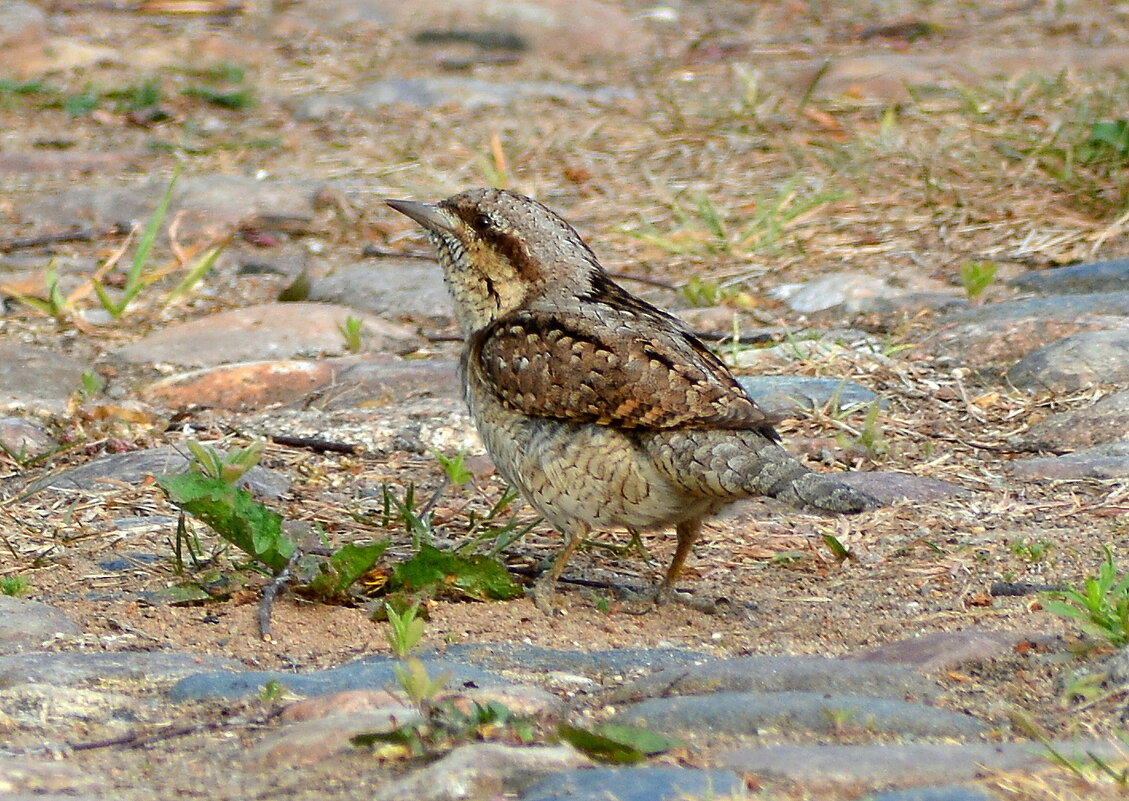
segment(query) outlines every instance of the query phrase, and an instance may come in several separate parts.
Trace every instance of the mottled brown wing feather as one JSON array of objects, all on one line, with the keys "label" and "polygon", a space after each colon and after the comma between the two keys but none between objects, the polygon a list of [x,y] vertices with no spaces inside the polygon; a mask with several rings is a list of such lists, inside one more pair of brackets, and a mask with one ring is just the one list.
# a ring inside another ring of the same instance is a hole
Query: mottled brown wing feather
[{"label": "mottled brown wing feather", "polygon": [[772,421],[746,394],[721,362],[694,336],[660,319],[643,325],[638,317],[617,323],[555,313],[520,311],[502,318],[475,337],[471,357],[507,407],[528,415],[636,429],[666,429],[688,427],[755,429],[775,438]]}]

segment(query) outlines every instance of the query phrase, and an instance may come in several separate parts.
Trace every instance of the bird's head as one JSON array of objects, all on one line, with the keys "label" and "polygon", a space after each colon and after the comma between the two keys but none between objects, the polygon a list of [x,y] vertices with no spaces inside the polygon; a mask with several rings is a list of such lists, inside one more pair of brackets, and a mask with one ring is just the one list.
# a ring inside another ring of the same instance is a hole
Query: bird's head
[{"label": "bird's head", "polygon": [[511,311],[542,301],[559,301],[588,291],[594,274],[604,273],[591,251],[572,227],[544,205],[519,194],[499,189],[471,189],[435,204],[400,200],[386,200],[388,205],[422,225],[437,250],[460,324],[468,332],[477,331]]}]

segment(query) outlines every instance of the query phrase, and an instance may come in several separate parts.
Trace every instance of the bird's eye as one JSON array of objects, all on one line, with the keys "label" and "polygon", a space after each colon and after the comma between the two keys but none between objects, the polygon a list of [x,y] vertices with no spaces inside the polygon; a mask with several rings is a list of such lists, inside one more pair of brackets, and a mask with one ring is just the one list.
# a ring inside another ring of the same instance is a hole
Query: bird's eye
[{"label": "bird's eye", "polygon": [[494,227],[494,223],[491,217],[486,214],[477,214],[473,221],[473,226],[480,231],[490,230]]}]

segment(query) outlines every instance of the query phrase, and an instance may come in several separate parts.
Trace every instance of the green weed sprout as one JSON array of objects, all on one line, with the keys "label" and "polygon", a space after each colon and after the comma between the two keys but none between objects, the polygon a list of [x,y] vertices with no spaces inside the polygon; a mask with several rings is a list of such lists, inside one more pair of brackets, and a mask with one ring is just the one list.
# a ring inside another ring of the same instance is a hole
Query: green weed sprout
[{"label": "green weed sprout", "polygon": [[1081,589],[1075,588],[1047,593],[1044,597],[1043,606],[1050,613],[1076,621],[1084,632],[1107,641],[1112,647],[1119,648],[1129,644],[1129,574],[1119,576],[1112,551],[1108,546],[1103,546],[1105,557],[1096,576],[1087,577]]}]

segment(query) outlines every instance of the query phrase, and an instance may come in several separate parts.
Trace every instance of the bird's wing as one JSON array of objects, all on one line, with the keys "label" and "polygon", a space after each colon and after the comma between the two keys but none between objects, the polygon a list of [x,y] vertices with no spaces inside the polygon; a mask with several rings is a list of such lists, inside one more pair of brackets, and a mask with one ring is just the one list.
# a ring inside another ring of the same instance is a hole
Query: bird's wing
[{"label": "bird's wing", "polygon": [[507,407],[527,415],[635,429],[661,429],[704,427],[759,430],[775,439],[771,418],[751,400],[727,369],[698,339],[660,311],[649,322],[632,315],[630,320],[605,319],[543,311],[523,310],[506,315],[473,337],[469,358]]}]

